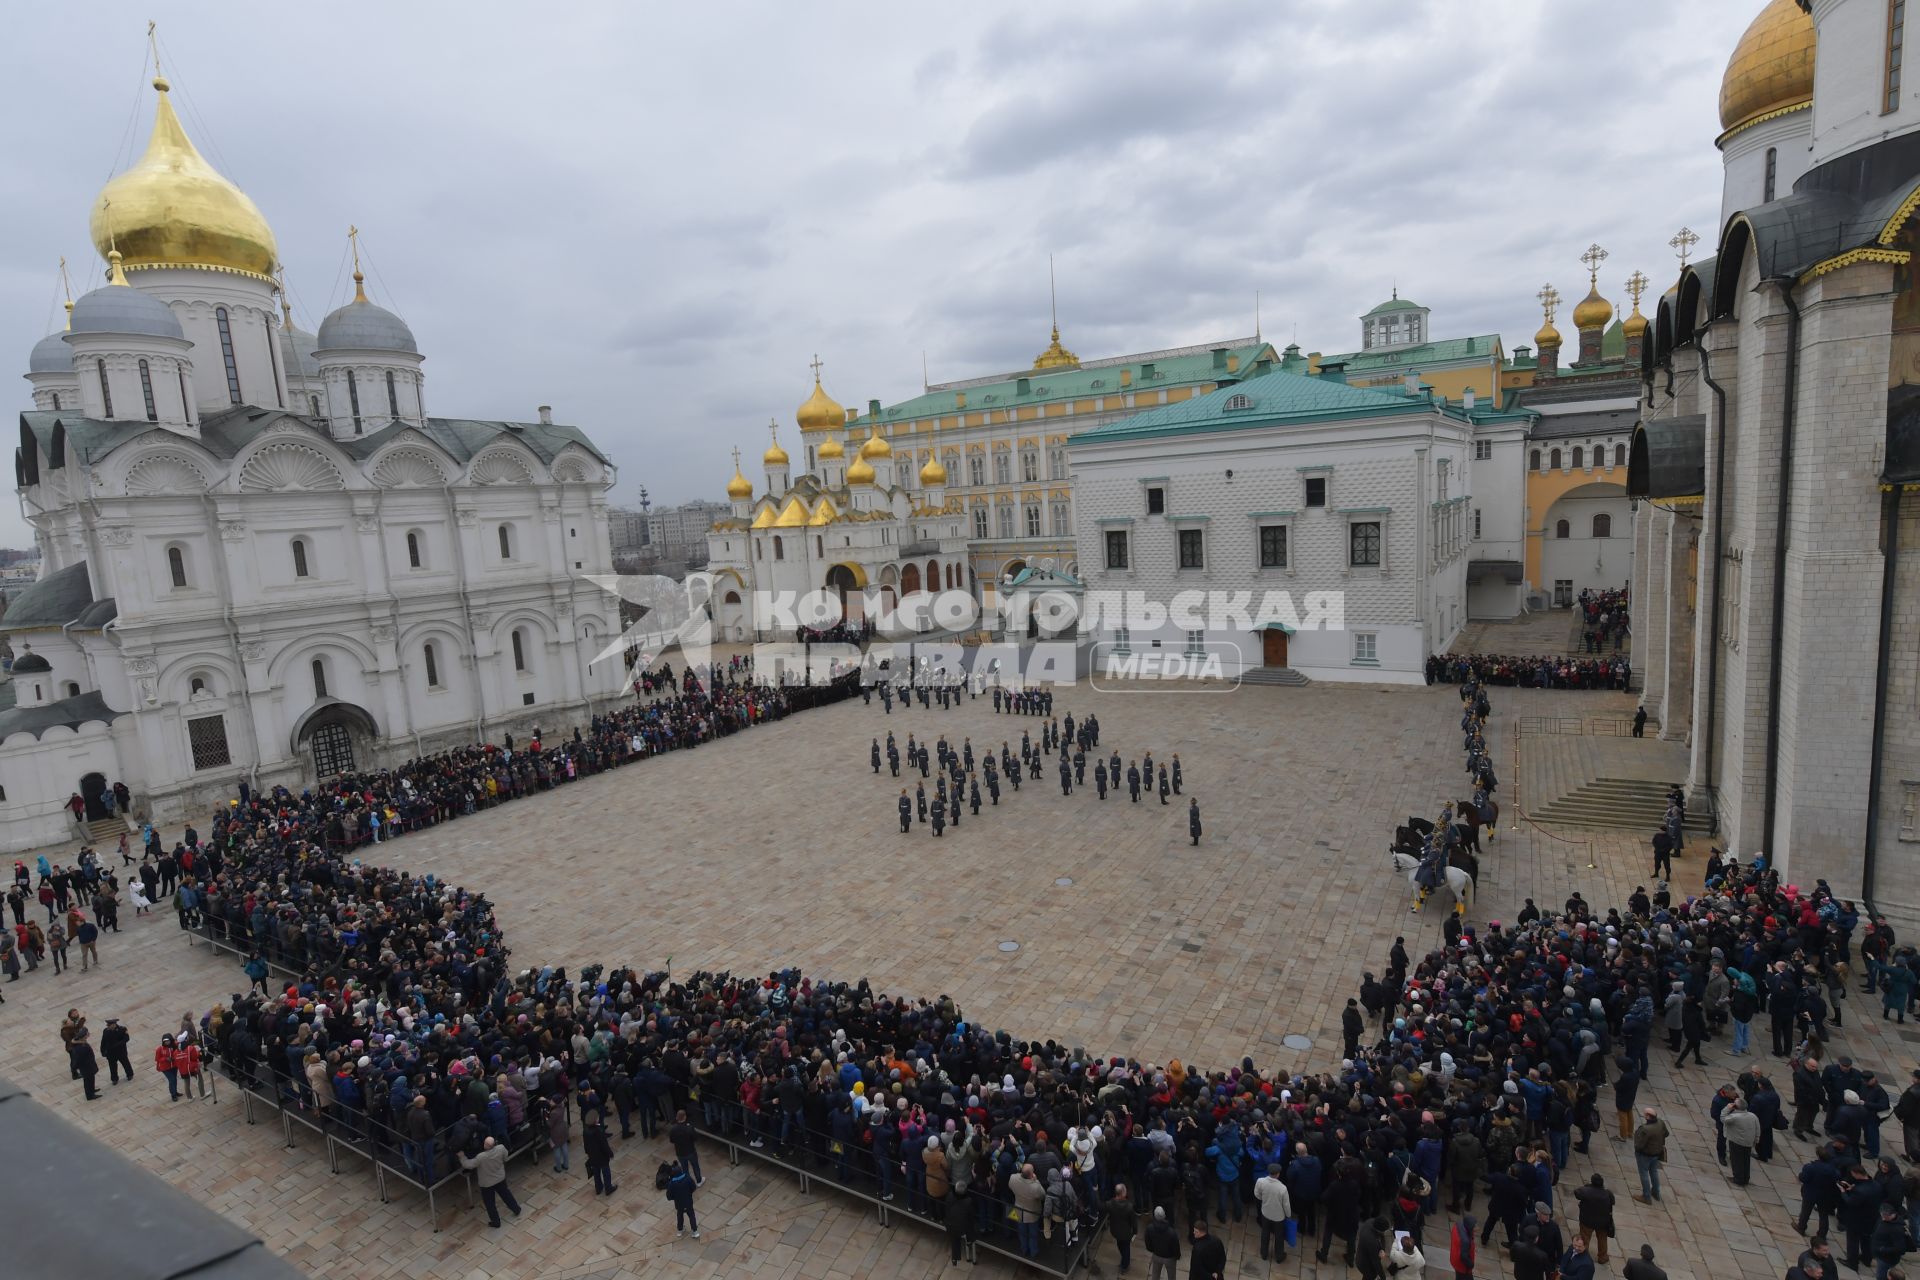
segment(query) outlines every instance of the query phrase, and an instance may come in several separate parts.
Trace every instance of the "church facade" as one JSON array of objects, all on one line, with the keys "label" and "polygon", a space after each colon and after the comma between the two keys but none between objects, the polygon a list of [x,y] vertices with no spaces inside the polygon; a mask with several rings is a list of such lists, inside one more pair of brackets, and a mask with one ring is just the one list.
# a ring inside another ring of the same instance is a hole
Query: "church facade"
[{"label": "church facade", "polygon": [[608,458],[578,429],[553,423],[447,419],[429,415],[422,352],[402,318],[370,301],[355,260],[355,297],[307,335],[293,326],[271,228],[252,202],[201,158],[174,115],[165,79],[156,78],[155,123],[145,156],[107,184],[92,212],[93,240],[109,266],[107,283],[69,304],[68,326],[34,346],[27,371],[35,408],[20,414],[15,482],[42,557],[42,578],[16,599],[3,624],[13,650],[15,706],[0,713],[0,842],[13,851],[79,836],[66,804],[79,794],[89,819],[105,818],[104,791],[124,781],[139,812],[162,820],[202,814],[244,778],[253,786],[290,785],[551,723],[620,695],[622,662],[597,656],[620,630],[612,600],[580,576],[612,570],[604,498],[616,475]]},{"label": "church facade", "polygon": [[1920,610],[1920,314],[1913,259],[1920,240],[1920,96],[1901,79],[1904,7],[1879,0],[1772,0],[1737,43],[1720,97],[1726,202],[1714,254],[1686,267],[1660,300],[1642,362],[1646,412],[1631,444],[1627,488],[1636,497],[1634,641],[1648,706],[1666,736],[1690,743],[1689,787],[1713,809],[1728,849],[1771,854],[1789,882],[1827,881],[1836,892],[1908,921],[1920,917],[1920,691],[1910,621]]}]

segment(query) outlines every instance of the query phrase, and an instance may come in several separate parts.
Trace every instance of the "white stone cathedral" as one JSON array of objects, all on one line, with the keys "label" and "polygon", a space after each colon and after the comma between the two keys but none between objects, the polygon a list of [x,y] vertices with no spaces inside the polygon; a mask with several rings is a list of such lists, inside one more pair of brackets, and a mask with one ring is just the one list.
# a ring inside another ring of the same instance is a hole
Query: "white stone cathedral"
[{"label": "white stone cathedral", "polygon": [[354,298],[308,335],[293,327],[272,230],[251,200],[201,158],[174,115],[164,79],[156,78],[155,125],[144,157],[109,182],[92,207],[91,239],[108,264],[108,282],[70,304],[68,326],[34,346],[27,371],[35,408],[21,414],[16,469],[21,505],[43,556],[41,576],[0,620],[14,652],[11,708],[0,712],[0,843],[16,851],[78,836],[66,804],[78,792],[91,818],[103,818],[102,790],[125,782],[137,812],[162,819],[202,815],[244,777],[256,788],[290,785],[577,718],[622,690],[620,659],[595,660],[619,629],[615,602],[582,577],[612,571],[604,500],[615,470],[585,434],[539,413],[536,423],[433,418],[427,412],[422,353],[403,319],[368,300],[356,258]]}]

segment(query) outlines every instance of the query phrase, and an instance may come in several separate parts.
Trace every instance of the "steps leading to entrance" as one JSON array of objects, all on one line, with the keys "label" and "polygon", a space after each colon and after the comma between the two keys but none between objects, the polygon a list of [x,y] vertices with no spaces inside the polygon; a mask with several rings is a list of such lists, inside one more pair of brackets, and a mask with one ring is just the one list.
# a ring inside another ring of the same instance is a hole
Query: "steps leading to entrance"
[{"label": "steps leading to entrance", "polygon": [[[1649,836],[1665,822],[1667,784],[1649,780],[1601,778],[1585,784],[1528,813],[1533,820],[1545,824],[1641,830]],[[1689,810],[1683,830],[1690,835],[1705,835],[1711,829],[1707,814],[1696,807]]]},{"label": "steps leading to entrance", "polygon": [[1310,679],[1299,672],[1289,667],[1248,667],[1241,672],[1241,683],[1248,684],[1284,686],[1305,686],[1311,683]]},{"label": "steps leading to entrance", "polygon": [[119,836],[128,830],[127,823],[118,816],[92,820],[85,825],[91,843],[113,842],[117,843]]}]

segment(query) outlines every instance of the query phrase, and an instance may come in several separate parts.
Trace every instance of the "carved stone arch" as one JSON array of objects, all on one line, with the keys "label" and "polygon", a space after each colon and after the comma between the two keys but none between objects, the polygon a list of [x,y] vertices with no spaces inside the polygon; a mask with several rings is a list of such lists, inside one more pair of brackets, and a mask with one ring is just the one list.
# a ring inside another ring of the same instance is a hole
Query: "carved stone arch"
[{"label": "carved stone arch", "polygon": [[277,439],[253,452],[241,467],[237,486],[244,492],[338,491],[346,487],[343,476],[329,454],[312,445],[290,440]]},{"label": "carved stone arch", "polygon": [[314,656],[330,651],[343,653],[358,666],[362,674],[379,671],[378,653],[357,637],[342,630],[323,634],[298,637],[285,644],[270,660],[267,667],[269,682],[282,685],[296,664],[304,664]]},{"label": "carved stone arch", "polygon": [[376,460],[371,470],[372,479],[379,487],[391,489],[399,488],[438,487],[447,483],[448,476],[438,460],[427,449],[409,445],[402,445],[387,451]]},{"label": "carved stone arch", "polygon": [[476,485],[529,485],[535,483],[535,473],[532,465],[519,451],[510,447],[498,446],[483,451],[469,467],[469,482]]},{"label": "carved stone arch", "polygon": [[244,684],[243,676],[234,667],[230,657],[217,652],[204,650],[184,654],[167,662],[157,675],[157,683],[164,701],[183,704],[191,700],[190,679],[202,671],[217,677],[219,688],[212,691],[216,697],[221,697]]},{"label": "carved stone arch", "polygon": [[599,467],[579,449],[569,448],[554,461],[551,468],[552,478],[559,483],[590,483],[600,478]]},{"label": "carved stone arch", "polygon": [[166,496],[205,492],[209,487],[208,481],[194,461],[183,454],[170,451],[150,453],[136,461],[128,469],[123,484],[123,492],[128,496]]}]

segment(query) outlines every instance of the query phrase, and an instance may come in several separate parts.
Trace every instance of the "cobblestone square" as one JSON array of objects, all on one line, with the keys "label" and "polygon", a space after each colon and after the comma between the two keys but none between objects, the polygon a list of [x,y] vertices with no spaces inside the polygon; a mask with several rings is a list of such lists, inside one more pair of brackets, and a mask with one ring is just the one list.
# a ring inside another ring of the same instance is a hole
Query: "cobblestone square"
[{"label": "cobblestone square", "polygon": [[[1416,957],[1437,941],[1444,909],[1437,900],[1416,918],[1385,850],[1394,825],[1465,791],[1455,690],[1318,685],[1221,691],[1060,692],[1055,711],[1099,715],[1102,752],[1180,759],[1207,828],[1198,849],[1188,844],[1184,803],[1061,791],[1052,770],[935,839],[924,825],[901,836],[894,809],[902,783],[870,770],[869,741],[890,731],[996,750],[1042,722],[994,713],[984,698],[947,712],[845,703],[610,773],[362,852],[364,857],[484,888],[497,905],[518,967],[554,963],[764,971],[784,964],[910,996],[951,994],[973,1018],[995,1028],[1157,1062],[1321,1068],[1339,1058],[1338,1010],[1401,934]],[[700,1203],[704,1240],[678,1241],[649,1176],[660,1149],[636,1137],[617,1148],[618,1196],[596,1200],[584,1173],[516,1166],[525,1217],[491,1233],[480,1214],[443,1202],[436,1236],[423,1199],[408,1193],[381,1205],[369,1174],[348,1162],[335,1177],[311,1134],[284,1150],[276,1124],[245,1125],[238,1101],[170,1105],[150,1068],[93,1108],[70,1081],[56,1027],[67,1006],[129,1024],[137,1066],[164,1030],[246,985],[235,960],[186,943],[167,910],[136,920],[128,908],[94,972],[53,977],[48,966],[8,986],[1,1072],[106,1142],[252,1231],[312,1275],[381,1277],[932,1276],[948,1269],[942,1236],[904,1223],[883,1229],[855,1203],[752,1163],[731,1169],[714,1152]],[[1620,1194],[1621,1255],[1650,1240],[1671,1276],[1779,1275],[1798,1248],[1787,1221],[1804,1144],[1793,1143],[1743,1191],[1724,1180],[1701,1133],[1719,1064],[1679,1082],[1659,1063],[1642,1097],[1667,1109],[1677,1132],[1668,1204],[1647,1209],[1626,1199],[1636,1184],[1627,1147],[1599,1135],[1568,1177],[1600,1171]],[[1501,771],[1502,830],[1485,855],[1475,921],[1510,918],[1527,896],[1554,908],[1576,887],[1599,909],[1624,901],[1648,865],[1636,833],[1532,830],[1513,812],[1515,778],[1551,790],[1554,770],[1517,768],[1513,727],[1521,717],[1615,718],[1632,713],[1628,694],[1495,690],[1491,748]],[[1890,1079],[1913,1062],[1913,1043],[1889,1035],[1856,997],[1837,1044]],[[1267,1275],[1251,1225],[1229,1229],[1232,1274]],[[1301,1250],[1273,1274],[1342,1275]],[[1682,860],[1677,891],[1697,884],[1703,847]],[[1645,739],[1651,777],[1675,747]],[[1504,1260],[1488,1249],[1479,1273],[1504,1276]],[[1428,1253],[1442,1263],[1444,1229],[1432,1228]],[[1294,1052],[1281,1041],[1297,1033],[1314,1047]]]}]

